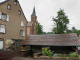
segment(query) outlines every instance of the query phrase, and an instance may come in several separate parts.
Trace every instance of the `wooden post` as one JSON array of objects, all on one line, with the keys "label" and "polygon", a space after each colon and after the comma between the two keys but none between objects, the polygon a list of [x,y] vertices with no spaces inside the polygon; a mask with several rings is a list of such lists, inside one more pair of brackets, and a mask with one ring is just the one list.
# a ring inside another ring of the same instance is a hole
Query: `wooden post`
[{"label": "wooden post", "polygon": [[22,45],[22,50],[24,50],[24,47]]},{"label": "wooden post", "polygon": [[32,46],[29,46],[29,49],[32,50]]},{"label": "wooden post", "polygon": [[30,50],[30,45],[29,48]]}]

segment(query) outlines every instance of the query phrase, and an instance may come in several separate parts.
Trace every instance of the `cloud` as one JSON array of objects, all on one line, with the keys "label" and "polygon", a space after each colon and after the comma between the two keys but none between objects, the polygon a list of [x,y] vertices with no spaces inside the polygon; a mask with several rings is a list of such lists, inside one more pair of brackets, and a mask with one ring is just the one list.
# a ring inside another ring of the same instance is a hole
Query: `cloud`
[{"label": "cloud", "polygon": [[[52,18],[56,16],[58,11],[59,11],[60,8],[64,9],[64,11],[70,20],[69,29],[71,29],[73,25],[74,26],[76,27],[74,28],[80,29],[79,25],[80,25],[79,21],[80,23],[80,0],[17,0],[19,1],[21,6],[28,21],[32,20],[31,19],[31,15],[33,10],[33,8],[35,4],[36,16],[37,14],[37,19],[41,24],[42,26],[43,24],[43,29],[45,32],[52,31],[50,30],[52,27],[53,23]],[[3,0],[0,0],[1,1]]]}]

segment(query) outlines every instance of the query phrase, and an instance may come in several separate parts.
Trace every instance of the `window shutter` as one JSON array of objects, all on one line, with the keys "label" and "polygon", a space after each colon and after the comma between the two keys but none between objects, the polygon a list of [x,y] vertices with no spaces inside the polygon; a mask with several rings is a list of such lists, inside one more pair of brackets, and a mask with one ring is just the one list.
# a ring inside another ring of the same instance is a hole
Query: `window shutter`
[{"label": "window shutter", "polygon": [[25,36],[25,31],[23,31],[23,36]]},{"label": "window shutter", "polygon": [[0,18],[1,20],[2,13],[0,11]]},{"label": "window shutter", "polygon": [[24,26],[24,22],[22,20],[21,22],[21,26]]},{"label": "window shutter", "polygon": [[7,20],[5,21],[9,21],[9,15],[7,15]]},{"label": "window shutter", "polygon": [[5,26],[3,26],[3,33],[5,33]]}]

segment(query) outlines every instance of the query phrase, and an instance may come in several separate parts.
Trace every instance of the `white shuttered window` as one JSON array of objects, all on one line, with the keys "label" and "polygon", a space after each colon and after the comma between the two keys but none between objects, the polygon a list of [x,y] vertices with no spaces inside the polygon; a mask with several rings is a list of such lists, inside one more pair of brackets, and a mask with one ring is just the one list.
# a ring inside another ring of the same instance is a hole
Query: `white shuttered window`
[{"label": "white shuttered window", "polygon": [[21,30],[20,32],[20,36],[25,36],[25,31]]},{"label": "white shuttered window", "polygon": [[9,21],[9,15],[3,14],[5,13],[0,12],[0,20]]},{"label": "white shuttered window", "polygon": [[5,33],[5,25],[0,25],[0,33]]}]

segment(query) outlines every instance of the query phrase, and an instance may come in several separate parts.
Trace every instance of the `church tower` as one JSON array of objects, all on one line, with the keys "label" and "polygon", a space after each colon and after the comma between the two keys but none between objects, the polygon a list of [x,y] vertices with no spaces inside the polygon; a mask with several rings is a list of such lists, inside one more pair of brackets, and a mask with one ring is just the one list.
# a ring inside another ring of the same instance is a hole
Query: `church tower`
[{"label": "church tower", "polygon": [[36,26],[37,18],[35,8],[35,7],[34,5],[33,11],[31,15],[31,21],[27,23],[27,35],[36,35],[37,34],[36,31]]},{"label": "church tower", "polygon": [[34,5],[33,11],[31,17],[31,24],[32,22],[31,31],[31,35],[36,35],[36,24],[37,18],[35,8],[35,7]]}]

